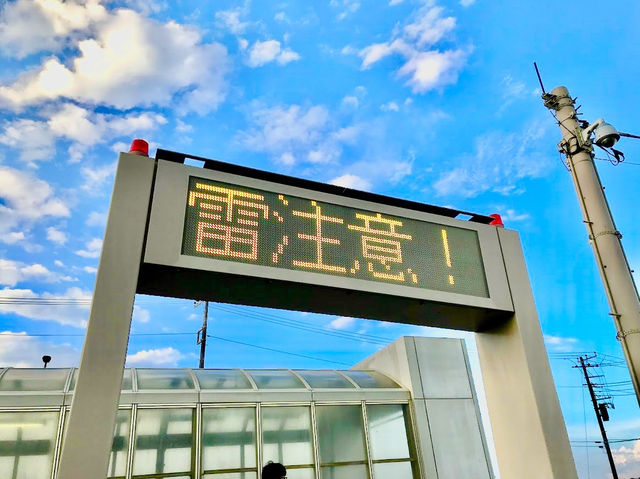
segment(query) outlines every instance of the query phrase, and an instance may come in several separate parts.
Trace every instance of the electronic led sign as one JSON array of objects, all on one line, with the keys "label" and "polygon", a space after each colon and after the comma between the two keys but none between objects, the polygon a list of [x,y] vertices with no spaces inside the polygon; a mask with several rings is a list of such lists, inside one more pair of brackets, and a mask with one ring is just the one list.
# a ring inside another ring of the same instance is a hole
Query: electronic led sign
[{"label": "electronic led sign", "polygon": [[186,208],[181,251],[184,255],[339,276],[426,289],[465,294],[485,298],[489,296],[477,231],[339,205],[197,177],[190,176],[185,200]]}]

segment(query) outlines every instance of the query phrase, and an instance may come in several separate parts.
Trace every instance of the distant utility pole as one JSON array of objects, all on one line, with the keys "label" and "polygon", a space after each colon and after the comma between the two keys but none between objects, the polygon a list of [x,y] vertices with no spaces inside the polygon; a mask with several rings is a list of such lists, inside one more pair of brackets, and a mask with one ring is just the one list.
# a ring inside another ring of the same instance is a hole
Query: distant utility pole
[{"label": "distant utility pole", "polygon": [[587,361],[594,357],[580,356],[578,359],[580,363],[580,366],[574,366],[582,369],[591,398],[603,441],[604,447],[606,451],[612,473],[613,479],[618,479],[618,477],[614,461],[604,426],[603,421],[608,421],[609,417],[607,409],[608,403],[598,402],[598,400],[608,399],[610,398],[597,398],[591,381],[591,377],[588,373],[587,368],[595,366]]},{"label": "distant utility pole", "polygon": [[[204,311],[203,324],[201,329],[197,333],[197,344],[201,345],[200,352],[199,367],[200,369],[204,368],[206,348],[207,328],[209,302],[204,300]],[[202,301],[199,301],[193,304],[195,308],[202,303]]]},{"label": "distant utility pole", "polygon": [[[567,88],[560,86],[546,94],[542,86],[544,104],[555,116],[560,127],[563,139],[559,144],[559,151],[566,155],[568,165],[579,200],[588,234],[601,275],[611,312],[617,331],[617,338],[621,344],[628,367],[638,402],[640,405],[640,299],[620,240],[622,236],[615,226],[594,162],[593,145],[590,135],[595,132],[595,144],[608,151],[621,136],[635,137],[637,136],[618,132],[613,127],[599,120],[590,125],[585,120],[578,120],[578,114]],[[623,154],[617,150],[611,149],[613,155],[617,158]]]}]

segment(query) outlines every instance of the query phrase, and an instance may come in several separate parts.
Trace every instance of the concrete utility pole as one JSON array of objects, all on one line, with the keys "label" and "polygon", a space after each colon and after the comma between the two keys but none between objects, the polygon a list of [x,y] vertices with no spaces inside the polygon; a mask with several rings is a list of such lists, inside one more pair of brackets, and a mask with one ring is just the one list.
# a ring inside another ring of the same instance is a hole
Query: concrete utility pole
[{"label": "concrete utility pole", "polygon": [[[589,375],[587,369],[589,367],[593,367],[593,365],[585,361],[591,358],[588,357],[579,356],[580,367],[582,369],[592,402],[598,423],[611,470],[613,479],[618,479],[618,476],[613,457],[604,425],[600,406],[607,406],[604,404],[599,404]],[[608,415],[605,419],[603,420],[608,420]]]},{"label": "concrete utility pole", "polygon": [[560,127],[563,139],[559,144],[559,151],[565,154],[583,214],[584,221],[599,269],[617,332],[617,338],[620,342],[627,362],[637,399],[640,405],[640,299],[620,240],[622,236],[615,226],[594,162],[593,145],[590,139],[590,132],[586,132],[581,128],[574,105],[574,101],[566,88],[562,86],[542,95],[546,107],[554,111]]}]

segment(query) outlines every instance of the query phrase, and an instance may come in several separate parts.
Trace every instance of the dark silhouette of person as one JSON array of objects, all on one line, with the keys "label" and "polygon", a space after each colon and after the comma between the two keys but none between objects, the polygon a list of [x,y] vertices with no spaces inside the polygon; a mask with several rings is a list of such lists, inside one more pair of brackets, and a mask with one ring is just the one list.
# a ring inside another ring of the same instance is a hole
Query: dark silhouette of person
[{"label": "dark silhouette of person", "polygon": [[275,463],[270,461],[262,468],[262,479],[286,479],[286,468],[280,463]]}]

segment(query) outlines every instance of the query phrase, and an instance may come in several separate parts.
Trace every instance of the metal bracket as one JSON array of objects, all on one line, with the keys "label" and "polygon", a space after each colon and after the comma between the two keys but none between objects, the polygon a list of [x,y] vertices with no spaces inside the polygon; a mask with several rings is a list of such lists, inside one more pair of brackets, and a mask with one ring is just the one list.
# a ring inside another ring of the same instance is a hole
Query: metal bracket
[{"label": "metal bracket", "polygon": [[621,331],[616,334],[616,338],[618,341],[622,341],[624,339],[629,335],[634,334],[640,334],[640,329],[632,329],[625,331]]},{"label": "metal bracket", "polygon": [[592,239],[594,239],[594,240],[600,236],[607,235],[613,235],[620,239],[622,238],[622,234],[617,230],[614,231],[606,230],[593,235]]},{"label": "metal bracket", "polygon": [[551,109],[557,111],[560,109],[559,104],[559,100],[557,96],[550,93],[546,93],[542,95],[542,97],[543,101],[546,108]]}]

